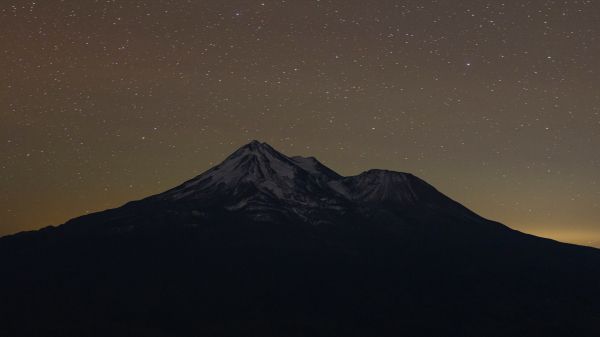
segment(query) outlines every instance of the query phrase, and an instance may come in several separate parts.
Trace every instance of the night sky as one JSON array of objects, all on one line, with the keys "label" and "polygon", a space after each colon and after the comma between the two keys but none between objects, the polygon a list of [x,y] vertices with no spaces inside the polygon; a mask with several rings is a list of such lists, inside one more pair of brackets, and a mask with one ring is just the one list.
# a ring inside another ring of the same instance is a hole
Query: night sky
[{"label": "night sky", "polygon": [[117,206],[168,189],[220,162],[236,148],[256,138],[289,155],[312,155],[343,175],[352,175],[373,167],[414,173],[480,214],[526,232],[580,244],[600,246],[600,1],[495,1],[239,0],[63,1],[1,1],[0,13],[0,235],[59,224],[72,217]]}]

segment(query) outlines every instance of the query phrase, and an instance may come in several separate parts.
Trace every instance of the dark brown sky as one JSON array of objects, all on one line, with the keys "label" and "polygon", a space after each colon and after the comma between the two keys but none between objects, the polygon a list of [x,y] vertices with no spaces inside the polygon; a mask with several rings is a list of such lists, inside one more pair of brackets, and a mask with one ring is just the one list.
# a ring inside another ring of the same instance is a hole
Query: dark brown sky
[{"label": "dark brown sky", "polygon": [[55,224],[85,213],[118,206],[126,201],[160,192],[202,172],[251,139],[266,141],[287,154],[313,155],[342,174],[356,174],[368,168],[382,168],[415,173],[476,212],[521,230],[566,241],[600,246],[600,3],[596,1],[414,1],[292,0],[122,1],[65,0],[61,1],[3,1],[0,11],[0,235]]}]

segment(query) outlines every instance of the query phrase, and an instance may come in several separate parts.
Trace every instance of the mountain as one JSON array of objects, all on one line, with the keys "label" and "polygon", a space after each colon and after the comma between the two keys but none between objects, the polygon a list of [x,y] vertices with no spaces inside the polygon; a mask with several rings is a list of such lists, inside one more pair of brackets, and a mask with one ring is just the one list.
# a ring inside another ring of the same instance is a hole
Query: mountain
[{"label": "mountain", "polygon": [[267,144],[253,141],[234,152],[217,166],[168,191],[106,211],[75,218],[62,225],[0,238],[0,336],[448,336],[600,336],[600,250],[530,236],[483,218],[436,190],[433,186],[411,174],[373,169],[355,176],[343,177],[311,157],[286,157]]}]

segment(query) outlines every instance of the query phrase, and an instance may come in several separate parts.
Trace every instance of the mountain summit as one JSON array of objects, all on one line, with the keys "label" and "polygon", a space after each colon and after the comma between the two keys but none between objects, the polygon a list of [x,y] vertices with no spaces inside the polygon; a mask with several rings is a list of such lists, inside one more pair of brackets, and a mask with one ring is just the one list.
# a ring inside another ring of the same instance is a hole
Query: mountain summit
[{"label": "mountain summit", "polygon": [[494,221],[484,219],[411,174],[375,169],[350,177],[341,176],[312,157],[288,157],[265,143],[253,141],[234,152],[218,165],[171,190],[109,210],[73,219],[62,225],[0,238],[0,336],[116,336],[223,336],[352,336],[529,336],[600,336],[600,252],[595,249],[565,244],[521,233]]},{"label": "mountain summit", "polygon": [[185,183],[153,198],[174,201],[191,201],[199,203],[212,204],[217,200],[220,206],[230,210],[244,210],[259,214],[263,211],[272,212],[278,207],[279,214],[298,215],[305,220],[310,219],[314,222],[323,221],[322,214],[314,210],[333,210],[343,215],[362,205],[386,203],[400,208],[404,207],[427,206],[447,209],[464,209],[428,184],[410,174],[383,170],[370,170],[357,176],[343,177],[321,163],[313,157],[288,157],[274,149],[269,145],[255,140],[240,148],[215,167]]},{"label": "mountain summit", "polygon": [[292,159],[278,152],[267,144],[253,141],[239,149],[229,156],[220,164],[197,177],[156,197],[173,200],[196,200],[200,201],[215,198],[224,199],[228,206],[239,208],[253,201],[262,200],[270,202],[276,200],[304,205],[308,203],[318,203],[318,197],[325,192],[325,186],[321,182],[329,173],[324,166],[315,160],[312,164],[307,160],[300,158]]}]

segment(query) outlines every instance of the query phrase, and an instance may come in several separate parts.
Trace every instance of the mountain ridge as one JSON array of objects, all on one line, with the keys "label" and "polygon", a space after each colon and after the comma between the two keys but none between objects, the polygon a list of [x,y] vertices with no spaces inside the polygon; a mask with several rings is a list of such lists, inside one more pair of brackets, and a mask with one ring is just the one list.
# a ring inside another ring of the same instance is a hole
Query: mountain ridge
[{"label": "mountain ridge", "polygon": [[[208,202],[217,195],[229,203],[226,207],[230,212],[253,206],[256,211],[266,204],[282,203],[299,214],[303,212],[297,208],[308,208],[333,207],[339,211],[342,206],[360,203],[391,201],[399,203],[414,203],[417,196],[411,185],[416,185],[419,191],[429,190],[429,194],[440,193],[425,182],[407,173],[373,169],[354,176],[342,176],[326,166],[313,157],[285,156],[266,143],[254,140],[235,151],[219,164],[178,186],[162,193],[145,198],[167,200],[178,202],[183,201]],[[375,180],[371,179],[368,183],[378,185],[382,188],[370,190],[368,194],[359,195],[355,191],[366,186],[359,186],[364,178],[376,176]],[[404,197],[392,199],[400,194]],[[438,196],[438,200],[446,199]],[[309,214],[301,214],[306,218]],[[398,183],[402,180],[404,184]]]},{"label": "mountain ridge", "polygon": [[[226,184],[237,184],[258,179],[270,183],[267,175],[280,174],[288,178],[295,174],[299,174],[305,178],[307,173],[311,178],[308,183],[310,190],[303,193],[313,193],[315,189],[324,189],[328,193],[333,192],[325,206],[337,211],[342,210],[343,206],[356,208],[360,204],[370,205],[389,202],[395,207],[402,205],[409,207],[416,205],[417,201],[428,202],[427,197],[447,208],[456,210],[466,217],[498,224],[498,227],[509,228],[504,225],[484,218],[448,197],[426,182],[413,174],[385,169],[369,169],[354,175],[342,176],[322,163],[314,157],[293,156],[289,157],[281,153],[265,142],[253,140],[240,147],[228,156],[220,163],[177,186],[160,193],[129,202],[117,207],[72,218],[63,224],[47,226],[40,229],[11,234],[1,237],[1,239],[39,231],[49,231],[91,216],[111,212],[149,201],[166,200],[178,202],[189,197],[195,202],[205,202],[213,197],[220,189],[242,195],[240,199],[225,207],[226,211],[238,211],[248,204],[244,198],[254,197],[259,210],[263,203],[272,203],[281,196],[271,190],[274,186],[268,184],[263,190],[254,186],[237,187],[233,189]],[[318,200],[300,200],[301,206],[315,206],[323,201],[321,194]],[[270,168],[274,161],[279,161],[279,168],[285,167],[282,172]],[[421,192],[421,201],[414,190],[415,188]],[[293,189],[295,186],[285,185],[285,189]],[[231,194],[217,199],[232,198]],[[301,215],[302,220],[307,220],[306,215]],[[252,176],[248,171],[259,175]],[[319,212],[315,216],[323,216]],[[401,187],[395,190],[391,187]],[[283,207],[292,207],[288,204]],[[556,240],[551,240],[565,244]]]}]

